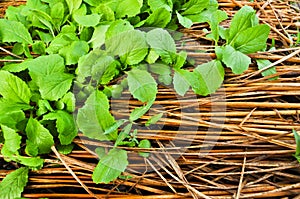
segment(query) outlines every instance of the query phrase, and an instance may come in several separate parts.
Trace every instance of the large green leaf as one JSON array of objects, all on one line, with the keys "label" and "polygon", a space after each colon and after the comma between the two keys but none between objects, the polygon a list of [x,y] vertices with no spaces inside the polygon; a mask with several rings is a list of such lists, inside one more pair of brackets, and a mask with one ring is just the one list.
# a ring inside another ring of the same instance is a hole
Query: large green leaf
[{"label": "large green leaf", "polygon": [[116,139],[117,135],[117,130],[113,131],[109,134],[105,134],[105,131],[115,124],[115,120],[113,116],[109,113],[109,102],[106,95],[96,89],[87,99],[84,106],[78,110],[78,113],[76,121],[79,129],[82,131],[85,136],[96,139],[101,140],[112,140]]},{"label": "large green leaf", "polygon": [[36,156],[38,154],[45,154],[50,152],[51,150],[51,146],[54,145],[53,137],[49,131],[48,129],[47,129],[35,119],[31,118],[28,121],[25,131],[26,131],[27,138],[26,145],[26,149],[27,153],[32,156]]},{"label": "large green leaf", "polygon": [[253,53],[254,53],[265,48],[266,48],[266,43],[270,31],[270,27],[268,25],[262,24],[264,25],[259,25],[246,29],[243,31],[241,31],[232,43],[235,48],[236,49],[241,52],[246,54]]},{"label": "large green leaf", "polygon": [[194,72],[197,76],[199,80],[199,84],[198,82],[197,87],[196,86],[192,86],[193,90],[198,94],[203,95],[205,96],[214,92],[220,87],[224,79],[225,72],[221,62],[217,60],[213,60],[213,61],[203,64],[199,65],[198,67],[194,69]]},{"label": "large green leaf", "polygon": [[4,178],[0,184],[0,193],[1,199],[14,199],[20,197],[21,197],[21,193],[23,192],[25,186],[26,186],[28,179],[28,175],[29,169],[25,167],[22,167],[10,173]]},{"label": "large green leaf", "polygon": [[151,75],[149,72],[135,68],[133,69],[127,73],[128,77],[127,76],[128,82],[129,90],[133,96],[135,98],[143,102],[148,102],[152,101],[156,98],[157,90],[157,84],[155,80]]},{"label": "large green leaf", "polygon": [[57,130],[59,134],[58,137],[62,145],[66,145],[70,144],[77,135],[77,130],[75,122],[72,114],[66,112],[61,110],[57,110],[59,111],[52,112],[48,114],[43,117],[44,120],[56,120],[56,124]]},{"label": "large green leaf", "polygon": [[127,152],[125,150],[121,150],[116,148],[114,148],[110,150],[108,154],[101,158],[98,164],[94,170],[92,178],[95,183],[108,183],[116,179],[126,168],[128,164],[127,156]]},{"label": "large green leaf", "polygon": [[0,40],[2,40],[2,42],[17,42],[29,44],[33,44],[32,38],[31,37],[28,31],[22,23],[5,19],[0,19]]},{"label": "large green leaf", "polygon": [[122,18],[127,16],[128,17],[132,17],[140,13],[140,10],[143,4],[143,0],[120,0],[118,3],[117,7],[115,11],[117,19],[118,18]]},{"label": "large green leaf", "polygon": [[1,154],[5,157],[9,157],[17,153],[20,148],[21,140],[22,137],[15,131],[17,130],[15,130],[3,125],[1,125],[1,127],[3,134],[4,140],[4,144],[1,150]]},{"label": "large green leaf", "polygon": [[5,99],[12,102],[29,104],[31,96],[32,96],[31,92],[27,84],[22,80],[18,77],[6,71],[0,71],[0,95]]},{"label": "large green leaf", "polygon": [[132,65],[140,63],[145,57],[148,53],[148,47],[145,36],[145,33],[138,30],[131,30],[129,31],[122,32],[119,34],[115,35],[109,39],[105,41],[105,44],[107,48],[108,52],[110,52],[114,55],[118,55],[123,63],[125,63],[129,65]]}]

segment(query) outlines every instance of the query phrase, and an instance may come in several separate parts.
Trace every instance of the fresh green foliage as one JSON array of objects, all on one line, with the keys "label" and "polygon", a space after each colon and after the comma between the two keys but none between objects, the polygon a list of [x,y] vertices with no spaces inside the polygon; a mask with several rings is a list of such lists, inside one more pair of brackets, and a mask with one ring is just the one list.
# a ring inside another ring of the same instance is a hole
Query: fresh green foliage
[{"label": "fresh green foliage", "polygon": [[[151,148],[150,140],[139,140],[137,124],[151,108],[155,101],[159,84],[173,86],[178,95],[183,96],[189,91],[205,96],[215,92],[221,85],[224,79],[224,64],[237,74],[241,74],[247,69],[252,60],[246,55],[266,49],[266,42],[270,29],[267,25],[260,25],[253,9],[248,6],[243,7],[233,18],[229,30],[219,25],[227,17],[226,12],[219,10],[217,0],[110,0],[106,1],[88,0],[27,0],[26,5],[8,8],[5,19],[0,19],[0,43],[4,46],[8,45],[13,46],[12,52],[23,58],[21,63],[6,63],[0,70],[0,141],[3,145],[1,152],[6,161],[13,161],[24,166],[8,175],[1,183],[1,198],[11,198],[20,197],[27,180],[29,169],[40,169],[45,161],[38,155],[50,153],[52,145],[56,145],[59,151],[64,154],[70,153],[73,147],[72,141],[80,130],[89,139],[114,142],[113,147],[106,153],[101,149],[96,150],[100,160],[93,173],[93,181],[97,183],[108,183],[120,176],[128,164],[127,152],[118,148],[119,146]],[[186,52],[177,50],[173,31],[180,26],[189,28],[195,23],[206,23],[210,24],[207,37],[215,43],[217,59],[192,68],[188,61]],[[129,91],[132,97],[140,101],[142,105],[132,110],[128,118],[116,120],[111,113],[109,99],[120,97],[124,91]],[[147,126],[157,123],[164,115],[160,112],[141,124]],[[265,60],[256,60],[259,70],[271,64]],[[272,68],[263,72],[262,76],[276,73],[276,69]],[[141,157],[148,157],[150,153],[140,152]],[[219,47],[220,40],[225,44]],[[16,186],[7,186],[11,183]]]},{"label": "fresh green foliage", "polygon": [[300,137],[299,133],[295,130],[293,130],[294,138],[295,136],[296,146],[296,151],[294,157],[295,155],[295,157],[298,161],[300,164]]}]

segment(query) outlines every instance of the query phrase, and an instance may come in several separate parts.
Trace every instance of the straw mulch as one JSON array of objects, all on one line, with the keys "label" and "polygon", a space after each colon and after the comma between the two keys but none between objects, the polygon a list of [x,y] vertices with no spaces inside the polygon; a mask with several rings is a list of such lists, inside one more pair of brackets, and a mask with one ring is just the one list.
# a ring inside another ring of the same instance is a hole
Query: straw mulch
[{"label": "straw mulch", "polygon": [[[80,136],[75,140],[76,148],[72,153],[66,156],[53,153],[47,160],[44,168],[39,171],[31,172],[29,184],[25,190],[24,197],[33,198],[45,197],[52,198],[90,198],[94,197],[115,199],[120,198],[126,199],[203,198],[300,198],[300,165],[293,156],[296,147],[291,129],[300,130],[300,59],[299,55],[300,49],[296,44],[297,22],[300,18],[300,6],[290,1],[271,0],[267,1],[255,1],[219,0],[220,7],[231,16],[243,5],[253,6],[257,11],[262,23],[269,24],[272,30],[269,38],[275,40],[276,50],[265,53],[250,54],[251,58],[259,58],[271,60],[276,66],[280,78],[276,80],[261,77],[254,64],[242,75],[234,75],[228,70],[223,87],[219,89],[217,93],[209,97],[194,96],[191,91],[184,97],[176,96],[171,88],[161,87],[153,111],[158,112],[164,111],[164,116],[157,125],[151,128],[141,128],[137,137],[151,140],[153,146],[150,158],[144,159],[138,156],[135,148],[128,148],[130,159],[130,166],[124,175],[131,176],[126,179],[119,179],[108,185],[94,184],[91,179],[92,171],[97,162],[96,156],[91,149],[98,146],[111,147],[111,143],[96,142]],[[183,30],[186,35],[186,45],[179,47],[186,49],[193,58],[199,63],[205,62],[215,56],[209,41],[204,38],[204,34],[201,30],[206,26],[202,24],[196,25],[189,30]],[[137,101],[130,99],[127,93],[120,99],[112,101],[112,112],[116,117],[121,118],[128,115],[128,110],[140,105]],[[1,160],[0,180],[13,169],[14,165],[5,163]],[[1,12],[10,4],[24,3],[22,1],[13,1],[0,3]],[[79,179],[81,184],[72,176],[76,175]],[[230,19],[223,24],[230,24]],[[89,190],[90,194],[85,191]]]}]

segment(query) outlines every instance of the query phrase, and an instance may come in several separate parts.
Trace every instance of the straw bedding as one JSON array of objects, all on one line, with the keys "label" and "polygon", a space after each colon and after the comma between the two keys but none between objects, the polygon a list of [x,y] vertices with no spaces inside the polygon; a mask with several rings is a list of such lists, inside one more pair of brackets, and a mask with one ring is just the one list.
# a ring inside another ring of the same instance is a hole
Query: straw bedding
[{"label": "straw bedding", "polygon": [[[240,6],[247,5],[253,6],[257,11],[262,23],[269,24],[272,28],[269,38],[274,39],[277,50],[271,52],[251,54],[251,58],[259,58],[271,60],[276,66],[280,78],[276,80],[268,80],[257,73],[256,65],[252,64],[248,71],[238,76],[233,74],[228,70],[223,86],[214,95],[207,97],[194,96],[191,91],[184,97],[178,97],[170,87],[160,87],[153,112],[164,112],[164,117],[152,128],[141,128],[138,137],[151,140],[153,148],[146,151],[151,152],[150,158],[144,159],[138,156],[135,148],[127,148],[130,155],[130,165],[125,174],[128,178],[117,180],[110,184],[94,184],[91,179],[91,174],[97,162],[96,156],[91,149],[99,146],[112,147],[112,143],[96,142],[79,135],[74,142],[76,146],[74,151],[67,156],[54,153],[47,158],[45,166],[42,170],[31,172],[29,182],[23,196],[30,198],[90,198],[94,197],[103,198],[143,199],[190,198],[300,198],[300,165],[293,156],[296,147],[291,129],[300,130],[300,59],[299,55],[300,49],[296,43],[300,16],[300,7],[292,1],[255,1],[219,0],[220,8],[232,16]],[[214,57],[212,45],[205,38],[202,29],[206,25],[196,24],[190,29],[181,31],[185,33],[186,43],[177,47],[188,51],[190,57],[195,59],[196,63],[202,63]],[[128,115],[128,111],[140,104],[126,94],[120,99],[111,100],[112,112],[118,119]],[[17,165],[5,163],[1,156],[0,161],[0,180]],[[0,4],[0,9],[2,17],[7,5],[17,5],[26,2],[22,1],[5,1]],[[82,184],[78,183],[70,173],[70,169],[80,180]],[[90,190],[94,195],[85,191],[84,186]],[[140,122],[145,122],[148,116],[145,116]],[[230,18],[224,24],[230,24]]]}]

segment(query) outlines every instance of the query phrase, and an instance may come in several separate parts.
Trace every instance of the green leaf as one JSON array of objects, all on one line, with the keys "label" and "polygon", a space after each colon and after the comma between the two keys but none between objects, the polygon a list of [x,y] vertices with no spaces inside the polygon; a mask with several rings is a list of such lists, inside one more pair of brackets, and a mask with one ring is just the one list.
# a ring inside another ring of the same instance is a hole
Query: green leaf
[{"label": "green leaf", "polygon": [[95,27],[94,26],[94,31],[92,37],[89,42],[90,44],[91,42],[91,47],[94,49],[101,47],[105,42],[105,38],[106,32],[110,26],[108,25],[101,25],[103,24],[99,25]]},{"label": "green leaf", "polygon": [[104,134],[109,134],[116,131],[117,130],[119,130],[117,129],[127,121],[124,119],[120,119],[122,120],[117,120],[114,124],[107,129],[105,130]]},{"label": "green leaf", "polygon": [[44,163],[44,159],[42,159],[39,157],[29,157],[21,156],[17,156],[14,161],[19,162],[19,163],[32,169],[40,169],[42,168]]},{"label": "green leaf", "polygon": [[72,151],[74,147],[74,144],[70,144],[68,145],[59,145],[56,147],[59,153],[66,155],[70,154]]},{"label": "green leaf", "polygon": [[187,17],[182,16],[181,14],[176,11],[176,14],[179,22],[182,26],[186,28],[190,28],[193,24],[193,21]]},{"label": "green leaf", "polygon": [[32,156],[36,156],[38,154],[45,154],[50,152],[51,150],[51,146],[54,145],[53,137],[49,131],[48,129],[47,129],[35,119],[31,118],[28,121],[25,131],[26,131],[27,138],[26,145],[27,145],[25,150]]},{"label": "green leaf", "polygon": [[199,65],[198,67],[194,69],[194,73],[198,76],[199,82],[197,85],[197,88],[196,86],[192,86],[193,90],[198,94],[205,96],[215,92],[221,85],[223,83],[225,72],[221,62],[217,60],[213,60],[213,61],[203,64]]},{"label": "green leaf", "polygon": [[209,7],[210,1],[206,0],[192,0],[188,1],[183,6],[182,4],[182,8],[183,12],[180,14],[185,15],[192,15],[197,14],[201,12],[206,8]]},{"label": "green leaf", "polygon": [[78,76],[77,78],[79,82],[84,83],[86,80],[86,78],[90,77],[98,83],[105,84],[106,84],[115,76],[116,72],[116,63],[113,57],[106,55],[106,53],[105,52],[98,49],[95,49],[88,54],[80,58],[79,60],[77,72]]},{"label": "green leaf", "polygon": [[296,146],[296,151],[294,156],[296,157],[300,164],[300,137],[299,133],[295,130],[293,128],[293,133],[295,138]]},{"label": "green leaf", "polygon": [[155,124],[156,123],[162,118],[163,114],[164,113],[161,113],[154,115],[147,120],[145,124],[145,126],[150,126],[151,124]]},{"label": "green leaf", "polygon": [[55,37],[52,41],[49,46],[46,50],[46,52],[50,54],[54,54],[58,53],[61,49],[70,45],[73,41],[77,41],[79,40],[75,32],[74,31],[70,32],[66,32],[68,33],[62,32]]},{"label": "green leaf", "polygon": [[69,90],[72,84],[73,76],[72,74],[62,73],[55,73],[57,74],[53,74],[45,76],[44,78],[39,81],[39,88],[42,98],[45,99],[49,100],[56,101],[65,95]]},{"label": "green leaf", "polygon": [[62,25],[65,16],[64,15],[65,10],[64,5],[62,2],[56,2],[58,3],[54,3],[52,7],[51,5],[51,11],[50,15],[52,19],[53,24],[57,30],[59,30],[61,25]]},{"label": "green leaf", "polygon": [[140,10],[143,4],[143,0],[121,0],[123,1],[119,1],[117,7],[115,11],[117,19],[118,18],[122,18],[127,16],[128,17],[132,17],[140,13]]},{"label": "green leaf", "polygon": [[22,137],[15,131],[17,130],[15,130],[3,125],[1,125],[1,127],[4,139],[4,144],[1,150],[1,154],[5,157],[6,157],[10,158],[13,155],[17,153],[20,148],[21,140]]},{"label": "green leaf", "polygon": [[26,186],[28,179],[28,175],[29,169],[25,167],[22,167],[10,173],[4,178],[0,184],[0,189],[1,191],[0,196],[1,194],[1,199],[13,199],[19,197],[21,197],[21,193],[23,192],[25,186]]},{"label": "green leaf", "polygon": [[66,65],[70,65],[78,63],[79,58],[84,55],[88,53],[89,49],[89,46],[87,42],[83,41],[73,41],[71,44],[71,45],[64,47],[60,50],[59,49],[59,54],[66,59],[65,60]]},{"label": "green leaf", "polygon": [[139,107],[135,108],[130,114],[130,116],[129,121],[132,122],[138,119],[144,115],[151,107],[154,101],[150,101],[152,102],[148,102],[146,105]]},{"label": "green leaf", "polygon": [[235,74],[241,74],[248,69],[249,66],[251,62],[251,59],[246,55],[238,51],[237,51],[232,47],[228,45],[222,49],[222,61],[227,67],[231,68],[232,72]]},{"label": "green leaf", "polygon": [[151,12],[154,12],[159,9],[162,8],[164,8],[168,10],[169,12],[172,11],[173,5],[173,1],[171,0],[149,0],[147,1],[149,6],[151,7],[149,8],[153,11]]},{"label": "green leaf", "polygon": [[101,158],[98,164],[94,170],[92,178],[95,183],[108,183],[116,179],[126,168],[128,164],[127,155],[127,151],[114,148],[108,152],[108,154]]},{"label": "green leaf", "polygon": [[112,22],[106,32],[105,35],[106,40],[107,40],[123,32],[130,31],[130,30],[134,30],[134,28],[128,21],[124,20],[117,20],[113,22]]},{"label": "green leaf", "polygon": [[43,120],[56,120],[56,124],[57,130],[59,134],[58,137],[62,145],[66,145],[70,144],[77,135],[77,130],[74,119],[72,114],[66,112],[61,110],[57,110],[59,111],[52,112],[48,114],[43,117]]},{"label": "green leaf", "polygon": [[158,81],[166,85],[170,85],[172,82],[171,70],[169,66],[165,64],[161,63],[154,63],[149,65],[149,68],[151,72],[159,75],[158,77]]},{"label": "green leaf", "polygon": [[150,73],[144,70],[140,70],[135,68],[133,69],[127,73],[128,77],[127,76],[128,82],[129,90],[133,96],[135,98],[143,102],[148,102],[152,101],[156,98],[157,90],[157,84],[155,80],[151,75]]},{"label": "green leaf", "polygon": [[17,42],[29,44],[33,44],[32,38],[31,37],[28,31],[22,23],[5,19],[0,19],[0,38],[2,41],[3,42]]},{"label": "green leaf", "polygon": [[69,9],[69,13],[71,14],[76,10],[78,10],[82,3],[82,0],[65,0],[67,4]]},{"label": "green leaf", "polygon": [[115,120],[113,116],[109,113],[109,102],[105,94],[97,90],[95,90],[87,99],[84,106],[78,110],[78,113],[76,121],[79,129],[82,131],[85,136],[96,139],[101,140],[112,140],[116,139],[117,135],[117,129],[106,136],[105,131],[115,124]]},{"label": "green leaf", "polygon": [[130,123],[126,125],[122,130],[118,136],[118,137],[115,142],[115,146],[114,144],[115,147],[122,145],[122,143],[128,136],[132,128],[132,123]]},{"label": "green leaf", "polygon": [[[138,146],[138,147],[143,149],[144,148],[151,148],[151,144],[149,140],[141,140]],[[150,154],[147,152],[139,152],[139,155],[146,158],[149,157]]]},{"label": "green leaf", "polygon": [[80,25],[83,26],[88,27],[92,27],[96,26],[99,22],[101,17],[99,17],[101,16],[97,14],[83,15],[79,15],[77,14],[73,16],[75,21]]},{"label": "green leaf", "polygon": [[147,42],[150,46],[153,50],[154,49],[157,54],[161,56],[162,60],[168,64],[172,63],[173,61],[173,57],[176,52],[176,47],[174,39],[172,37],[167,31],[160,28],[158,28],[148,32],[146,36]]},{"label": "green leaf", "polygon": [[36,113],[38,117],[39,116],[40,116],[48,112],[49,111],[53,111],[53,109],[50,104],[48,100],[43,100],[39,99],[37,105],[38,105],[38,109]]},{"label": "green leaf", "polygon": [[21,110],[27,110],[31,108],[29,105],[28,105],[13,103],[10,101],[4,100],[0,100],[0,108],[1,106],[0,113],[0,124],[16,130],[17,129],[16,125],[20,122],[25,119],[25,115],[23,111]]},{"label": "green leaf", "polygon": [[257,17],[253,8],[249,6],[243,6],[234,16],[231,22],[229,32],[229,37],[227,43],[231,43],[239,33],[246,29],[256,25],[256,23],[255,22]]},{"label": "green leaf", "polygon": [[167,9],[163,7],[156,10],[152,13],[150,15],[147,19],[137,24],[136,27],[144,26],[149,27],[156,27],[165,28],[170,21],[171,21],[171,16],[172,18],[171,12]]},{"label": "green leaf", "polygon": [[194,86],[197,82],[197,78],[194,73],[191,72],[187,70],[180,69],[176,69],[174,75],[173,82],[174,88],[177,94],[181,95],[179,96],[184,96],[185,94],[189,89],[192,84]]},{"label": "green leaf", "polygon": [[145,33],[138,30],[130,30],[132,31],[120,32],[122,33],[116,35],[105,41],[105,44],[107,48],[107,51],[112,53],[114,55],[118,55],[123,63],[125,63],[129,65],[134,65],[140,63],[145,58],[148,53],[148,46],[146,42]]},{"label": "green leaf", "polygon": [[[257,59],[256,60],[258,67],[259,70],[264,69],[266,67],[267,67],[272,64],[269,60]],[[272,67],[262,72],[262,74],[265,78],[265,76],[273,75],[277,73],[276,68],[275,66]],[[277,77],[272,77],[274,78],[270,78],[270,80],[274,80],[279,78]]]},{"label": "green leaf", "polygon": [[18,77],[6,71],[0,71],[0,95],[5,99],[12,102],[29,104],[31,96],[32,96],[31,92],[27,84],[22,80]]},{"label": "green leaf", "polygon": [[258,25],[244,30],[239,33],[236,37],[234,41],[232,41],[232,46],[233,44],[234,48],[241,52],[246,54],[253,53],[254,53],[265,48],[266,48],[266,43],[270,31],[270,27],[268,25],[262,24],[264,25]]},{"label": "green leaf", "polygon": [[61,100],[61,102],[63,102],[64,103],[66,107],[66,111],[71,112],[69,113],[73,113],[74,112],[76,107],[75,106],[75,100],[76,102],[74,94],[71,92],[69,92],[65,94]]}]

